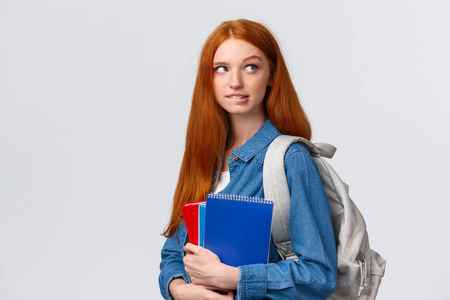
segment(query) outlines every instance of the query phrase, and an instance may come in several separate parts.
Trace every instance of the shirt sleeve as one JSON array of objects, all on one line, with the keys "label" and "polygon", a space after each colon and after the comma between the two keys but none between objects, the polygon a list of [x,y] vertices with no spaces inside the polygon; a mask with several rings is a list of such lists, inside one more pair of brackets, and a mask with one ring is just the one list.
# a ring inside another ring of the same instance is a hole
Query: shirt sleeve
[{"label": "shirt sleeve", "polygon": [[161,257],[159,281],[160,289],[162,295],[164,299],[173,299],[169,292],[169,285],[172,280],[176,278],[182,278],[189,283],[190,279],[186,271],[185,271],[182,254],[182,250],[184,239],[186,235],[184,226],[182,226],[173,237],[167,239],[161,251]]},{"label": "shirt sleeve", "polygon": [[240,274],[237,292],[237,299],[261,299],[267,297],[271,299],[306,299],[311,300],[328,298],[336,288],[337,262],[335,243],[329,208],[328,199],[315,163],[305,148],[299,144],[293,144],[285,154],[285,166],[288,183],[291,195],[289,228],[293,249],[298,257],[298,261],[290,260],[283,260],[276,263],[249,265],[239,267]]}]

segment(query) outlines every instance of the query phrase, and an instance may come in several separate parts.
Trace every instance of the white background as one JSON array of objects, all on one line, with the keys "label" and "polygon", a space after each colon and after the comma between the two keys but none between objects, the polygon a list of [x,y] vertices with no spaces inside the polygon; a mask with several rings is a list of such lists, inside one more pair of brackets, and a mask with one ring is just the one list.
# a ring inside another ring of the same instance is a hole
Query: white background
[{"label": "white background", "polygon": [[266,23],[278,38],[303,105],[313,123],[314,141],[331,142],[339,148],[332,163],[351,188],[351,195],[366,218],[372,246],[389,262],[378,299],[450,299],[449,270],[449,169],[450,33],[450,3],[445,0],[236,1],[64,0],[0,0],[0,300],[51,299],[160,299],[158,283],[160,249],[164,241],[160,235],[168,221],[173,193],[183,152],[186,125],[199,54],[203,43],[209,34],[222,20],[246,18]]}]

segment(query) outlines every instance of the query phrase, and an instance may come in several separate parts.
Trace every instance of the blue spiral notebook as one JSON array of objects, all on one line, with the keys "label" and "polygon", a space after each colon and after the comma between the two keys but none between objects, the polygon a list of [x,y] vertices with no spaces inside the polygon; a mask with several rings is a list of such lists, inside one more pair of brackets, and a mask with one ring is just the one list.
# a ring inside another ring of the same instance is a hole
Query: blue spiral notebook
[{"label": "blue spiral notebook", "polygon": [[205,226],[204,247],[216,253],[222,262],[228,265],[237,266],[260,263],[265,264],[268,262],[271,232],[272,219],[273,201],[250,197],[219,194],[207,194]]}]

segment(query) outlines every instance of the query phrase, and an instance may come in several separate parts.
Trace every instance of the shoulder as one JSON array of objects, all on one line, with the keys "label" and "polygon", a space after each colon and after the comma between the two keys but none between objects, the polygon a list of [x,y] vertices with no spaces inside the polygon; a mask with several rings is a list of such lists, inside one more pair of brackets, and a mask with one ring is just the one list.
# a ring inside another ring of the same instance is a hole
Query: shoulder
[{"label": "shoulder", "polygon": [[[315,163],[308,150],[307,145],[303,145],[302,142],[295,142],[289,145],[293,139],[287,137],[279,140],[273,139],[270,144],[266,147],[271,149],[271,156],[268,158],[274,161],[271,163],[279,166],[281,162],[280,160],[277,161],[276,158],[280,159],[281,151],[287,147],[286,142],[289,146],[284,153],[284,157],[283,164],[284,162],[285,171],[302,169],[305,171],[311,168],[316,168]],[[283,137],[283,135],[279,135],[278,138]]]},{"label": "shoulder", "polygon": [[308,177],[313,176],[318,176],[318,172],[316,164],[313,159],[307,148],[300,143],[293,143],[288,149],[285,154],[284,160],[285,170],[287,174],[297,174],[304,175]]},{"label": "shoulder", "polygon": [[307,149],[300,143],[293,143],[287,150],[285,156],[285,164],[289,162],[294,157],[306,159],[311,159],[311,157]]}]

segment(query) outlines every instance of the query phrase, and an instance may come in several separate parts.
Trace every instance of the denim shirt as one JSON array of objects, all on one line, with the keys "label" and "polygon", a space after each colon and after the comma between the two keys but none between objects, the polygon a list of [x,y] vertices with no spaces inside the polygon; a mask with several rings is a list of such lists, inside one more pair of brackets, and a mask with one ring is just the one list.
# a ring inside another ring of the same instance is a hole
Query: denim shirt
[{"label": "denim shirt", "polygon": [[[274,244],[270,244],[269,259],[269,264],[258,264],[239,266],[239,276],[237,290],[235,294],[236,299],[306,299],[311,300],[328,298],[336,288],[337,263],[335,243],[328,202],[326,194],[316,166],[308,152],[301,144],[295,143],[287,151],[285,157],[285,166],[288,183],[291,195],[289,227],[292,246],[299,259],[298,261],[281,259]],[[227,160],[230,173],[230,182],[220,193],[264,198],[263,183],[263,166],[265,155],[270,144],[280,133],[269,120],[245,144],[233,151],[231,156]],[[167,240],[162,248],[159,281],[161,293],[165,299],[173,299],[168,290],[169,283],[175,278],[181,277],[187,282],[191,282],[188,274],[184,269],[183,259],[184,255],[183,248],[187,234],[184,224],[177,229],[177,234]]]}]

